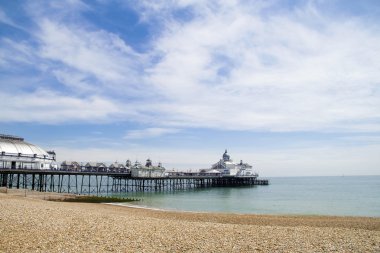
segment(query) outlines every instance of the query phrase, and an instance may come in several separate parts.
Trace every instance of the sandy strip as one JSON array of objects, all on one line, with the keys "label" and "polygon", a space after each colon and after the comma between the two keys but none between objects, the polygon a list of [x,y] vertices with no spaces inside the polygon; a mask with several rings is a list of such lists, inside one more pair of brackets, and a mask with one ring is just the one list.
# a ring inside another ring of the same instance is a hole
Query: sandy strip
[{"label": "sandy strip", "polygon": [[238,215],[234,214],[197,213],[149,210],[109,205],[81,203],[55,202],[46,201],[38,197],[0,193],[0,252],[380,252],[380,218],[305,216]]}]

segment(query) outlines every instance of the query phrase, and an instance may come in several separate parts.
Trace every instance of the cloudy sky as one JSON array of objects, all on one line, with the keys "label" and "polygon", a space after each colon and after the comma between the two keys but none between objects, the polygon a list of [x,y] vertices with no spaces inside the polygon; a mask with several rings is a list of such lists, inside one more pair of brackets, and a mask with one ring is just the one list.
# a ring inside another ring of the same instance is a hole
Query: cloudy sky
[{"label": "cloudy sky", "polygon": [[57,1],[42,1],[0,0],[0,133],[22,136],[28,141],[56,151],[59,160],[123,162],[127,159],[142,161],[149,157],[155,162],[161,161],[167,168],[191,169],[206,168],[218,160],[226,148],[235,161],[243,160],[252,164],[262,176],[347,175],[380,175],[380,4],[378,0],[252,1],[227,0],[223,1],[162,0],[152,1],[81,1],[77,0]]}]

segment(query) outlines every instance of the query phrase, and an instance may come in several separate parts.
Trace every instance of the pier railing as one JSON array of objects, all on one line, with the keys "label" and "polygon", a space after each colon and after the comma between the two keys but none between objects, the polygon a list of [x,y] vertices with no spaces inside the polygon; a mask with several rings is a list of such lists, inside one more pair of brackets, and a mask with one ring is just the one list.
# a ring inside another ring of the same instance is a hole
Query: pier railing
[{"label": "pier railing", "polygon": [[130,192],[143,192],[172,191],[211,187],[231,187],[261,185],[268,185],[269,181],[265,179],[258,179],[255,177],[231,177],[209,176],[189,176],[159,177],[155,178],[149,177],[142,177],[134,178],[128,173],[92,172],[79,172],[67,171],[45,170],[26,170],[0,169],[0,186],[9,188],[28,189],[45,192],[51,192],[95,195],[111,195]]}]

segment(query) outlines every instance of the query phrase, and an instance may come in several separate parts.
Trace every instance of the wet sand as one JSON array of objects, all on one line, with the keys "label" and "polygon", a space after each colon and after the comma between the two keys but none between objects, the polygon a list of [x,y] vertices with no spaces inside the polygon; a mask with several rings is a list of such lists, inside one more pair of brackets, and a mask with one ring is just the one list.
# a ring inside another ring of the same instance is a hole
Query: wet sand
[{"label": "wet sand", "polygon": [[380,218],[346,217],[312,216],[241,215],[237,214],[205,213],[196,213],[150,210],[102,204],[55,202],[43,200],[57,194],[28,193],[26,198],[22,191],[12,191],[5,193],[0,193],[0,252],[380,252]]}]

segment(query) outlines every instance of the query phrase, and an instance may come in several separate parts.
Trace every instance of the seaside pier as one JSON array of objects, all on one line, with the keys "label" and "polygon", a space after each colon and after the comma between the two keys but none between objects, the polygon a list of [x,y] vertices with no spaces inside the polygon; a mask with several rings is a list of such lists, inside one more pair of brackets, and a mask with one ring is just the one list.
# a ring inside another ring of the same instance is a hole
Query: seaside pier
[{"label": "seaside pier", "polygon": [[226,187],[268,185],[268,180],[258,179],[258,174],[254,172],[252,166],[242,161],[235,163],[225,151],[220,160],[208,169],[203,169],[198,172],[185,172],[167,171],[160,162],[156,167],[148,157],[144,165],[137,161],[133,166],[129,159],[124,163],[115,162],[108,166],[101,162],[88,162],[84,164],[73,161],[63,161],[59,167],[56,161],[56,153],[52,151],[46,151],[38,146],[25,141],[22,137],[0,134],[0,187],[23,189],[28,189],[43,192],[50,192],[91,195],[103,196],[120,194],[130,192],[159,192],[183,190],[211,187]]},{"label": "seaside pier", "polygon": [[269,181],[265,179],[258,179],[254,177],[197,176],[189,176],[151,177],[132,177],[131,174],[121,173],[99,172],[79,172],[65,171],[43,170],[29,170],[7,169],[0,169],[0,186],[10,188],[27,189],[44,192],[53,192],[101,196],[114,195],[131,192],[166,192],[191,189],[213,187],[232,187],[243,186],[268,185]]}]

